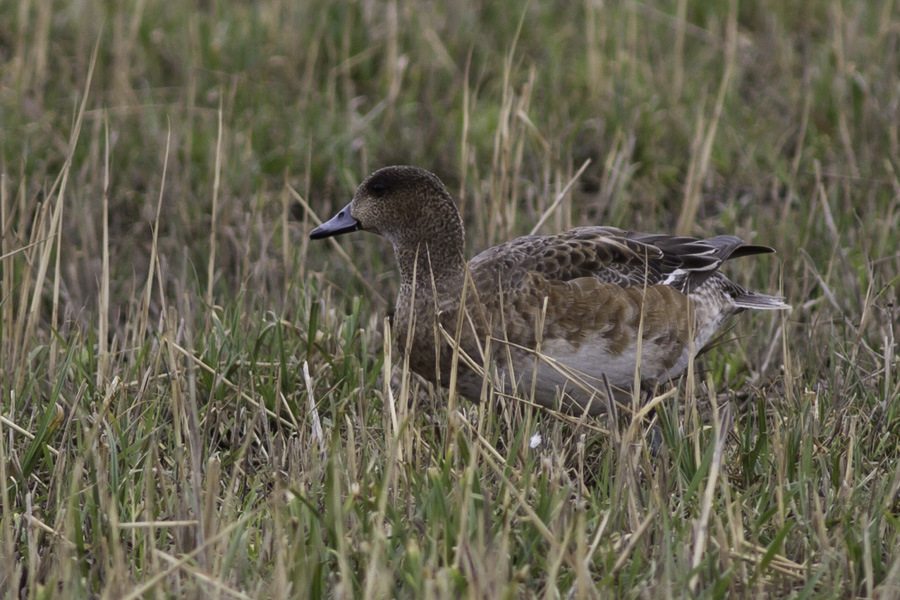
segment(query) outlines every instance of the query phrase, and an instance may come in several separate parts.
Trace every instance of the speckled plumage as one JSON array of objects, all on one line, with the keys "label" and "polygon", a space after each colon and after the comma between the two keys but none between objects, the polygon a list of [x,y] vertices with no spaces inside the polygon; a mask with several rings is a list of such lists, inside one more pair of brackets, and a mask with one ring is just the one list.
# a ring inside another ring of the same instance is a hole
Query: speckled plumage
[{"label": "speckled plumage", "polygon": [[491,375],[514,382],[524,395],[545,406],[598,413],[604,408],[602,376],[615,388],[629,390],[634,383],[639,334],[642,330],[640,376],[643,386],[676,378],[728,318],[745,309],[788,309],[780,298],[746,291],[717,270],[725,260],[773,251],[767,247],[746,245],[736,236],[718,236],[707,240],[629,232],[607,226],[583,227],[550,236],[524,236],[485,250],[466,264],[463,227],[457,210],[443,184],[433,174],[415,167],[388,167],[371,174],[360,186],[350,205],[310,235],[315,239],[361,229],[381,234],[392,243],[402,277],[393,323],[394,335],[401,352],[409,352],[411,368],[426,379],[446,387],[450,384],[454,347],[460,343],[456,384],[463,395],[477,402],[483,394],[485,362]]}]

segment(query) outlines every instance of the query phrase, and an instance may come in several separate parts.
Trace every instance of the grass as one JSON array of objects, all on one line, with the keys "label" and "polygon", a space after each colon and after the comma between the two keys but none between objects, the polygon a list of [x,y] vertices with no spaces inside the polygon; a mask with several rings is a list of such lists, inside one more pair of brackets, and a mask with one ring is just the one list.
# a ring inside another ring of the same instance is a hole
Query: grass
[{"label": "grass", "polygon": [[[532,3],[337,2],[18,2],[0,5],[0,337],[0,590],[3,598],[562,597],[900,597],[900,368],[895,337],[900,256],[898,8],[895,3],[828,0]],[[361,233],[330,244],[308,242],[309,229],[344,205],[360,180],[374,168],[395,163],[419,164],[439,174],[460,202],[471,252],[540,226],[544,233],[588,222],[699,235],[729,232],[778,249],[779,255],[729,264],[729,275],[755,289],[783,292],[795,309],[790,315],[744,314],[723,344],[698,361],[693,376],[653,404],[663,444],[651,453],[649,421],[629,414],[579,422],[502,397],[478,407],[429,387],[406,369],[385,335],[385,319],[398,282],[387,242]]]}]

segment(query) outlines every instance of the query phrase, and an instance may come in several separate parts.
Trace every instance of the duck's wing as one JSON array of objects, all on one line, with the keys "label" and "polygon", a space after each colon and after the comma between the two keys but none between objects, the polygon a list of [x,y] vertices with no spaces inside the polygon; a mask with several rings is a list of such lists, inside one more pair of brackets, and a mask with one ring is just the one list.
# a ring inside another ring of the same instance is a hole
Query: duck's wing
[{"label": "duck's wing", "polygon": [[509,289],[516,288],[530,272],[548,281],[568,282],[580,278],[588,278],[626,288],[637,286],[667,285],[683,293],[702,284],[729,258],[773,252],[770,247],[745,245],[740,238],[733,236],[719,236],[704,240],[686,237],[628,232],[614,227],[580,227],[553,236],[525,236],[489,249],[472,259],[470,269],[480,277],[498,281]]},{"label": "duck's wing", "polygon": [[690,299],[696,294],[710,322],[718,326],[724,318],[745,308],[777,310],[790,308],[780,298],[747,291],[716,271],[722,263],[730,258],[773,252],[769,247],[746,245],[736,236],[719,236],[704,240],[686,237],[635,233],[609,227],[583,227],[553,236],[529,236],[516,239],[483,252],[470,261],[470,272],[480,300],[488,315],[502,314],[506,332],[526,345],[534,343],[533,335],[539,318],[544,320],[544,330],[551,335],[571,340],[597,335],[627,338],[636,332],[638,323],[643,318],[645,335],[662,337],[682,343],[686,340]]}]

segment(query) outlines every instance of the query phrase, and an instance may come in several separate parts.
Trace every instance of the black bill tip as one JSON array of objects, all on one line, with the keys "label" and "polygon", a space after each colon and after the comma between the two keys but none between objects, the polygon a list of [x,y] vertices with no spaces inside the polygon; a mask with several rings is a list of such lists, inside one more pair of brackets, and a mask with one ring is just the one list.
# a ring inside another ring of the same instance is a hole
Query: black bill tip
[{"label": "black bill tip", "polygon": [[310,232],[310,238],[314,240],[327,238],[359,230],[361,225],[358,220],[352,217],[349,204],[332,218]]}]

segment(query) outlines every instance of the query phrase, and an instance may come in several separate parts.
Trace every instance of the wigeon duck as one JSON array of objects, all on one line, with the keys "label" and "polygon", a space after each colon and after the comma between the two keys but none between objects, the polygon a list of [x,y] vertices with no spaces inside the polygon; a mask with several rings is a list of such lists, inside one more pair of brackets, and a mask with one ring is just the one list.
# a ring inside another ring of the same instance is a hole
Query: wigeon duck
[{"label": "wigeon duck", "polygon": [[452,198],[437,176],[419,167],[393,166],[374,171],[360,186],[349,205],[309,234],[315,240],[360,230],[381,234],[392,244],[402,279],[393,320],[393,334],[402,353],[408,352],[411,369],[431,382],[448,388],[456,361],[456,387],[462,395],[476,402],[484,397],[487,377],[514,383],[522,396],[546,407],[597,414],[606,408],[605,389],[632,390],[637,368],[642,388],[677,378],[728,318],[747,309],[778,310],[790,308],[781,298],[745,290],[717,270],[728,259],[773,252],[769,247],[743,244],[739,237],[724,235],[706,239],[637,233],[601,226],[581,227],[553,235],[520,237],[485,250],[466,262],[463,224]]}]

